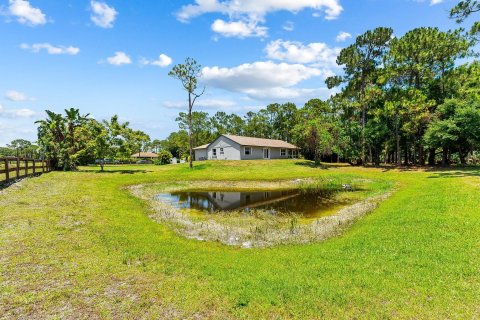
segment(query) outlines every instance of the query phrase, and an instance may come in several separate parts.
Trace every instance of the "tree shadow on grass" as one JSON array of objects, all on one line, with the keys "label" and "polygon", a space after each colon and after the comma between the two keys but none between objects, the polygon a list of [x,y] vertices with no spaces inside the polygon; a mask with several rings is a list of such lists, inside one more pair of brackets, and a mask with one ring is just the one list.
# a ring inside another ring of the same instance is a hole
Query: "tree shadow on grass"
[{"label": "tree shadow on grass", "polygon": [[427,170],[433,174],[427,178],[433,179],[438,178],[455,178],[476,177],[480,177],[480,167],[452,167],[450,168],[447,167],[443,168],[435,168],[432,170]]},{"label": "tree shadow on grass", "polygon": [[332,168],[336,168],[347,167],[351,166],[349,164],[339,163],[322,163],[318,165],[314,163],[316,162],[306,160],[295,161],[295,165],[308,167],[310,168],[314,168],[326,170]]},{"label": "tree shadow on grass", "polygon": [[[433,173],[434,175],[427,177],[430,178],[450,178],[473,177],[480,177],[480,166],[462,167],[461,166],[455,167],[423,166],[403,166],[387,165],[383,164],[378,166],[370,165],[371,164],[363,166],[359,165],[358,168],[364,168],[379,169],[383,172],[395,171],[400,172],[414,172],[416,171]],[[321,163],[320,165],[316,165],[313,161],[304,160],[295,162],[295,165],[326,170],[333,168],[351,167],[352,165],[344,163]]]},{"label": "tree shadow on grass", "polygon": [[189,172],[193,171],[197,171],[206,169],[211,166],[210,165],[204,164],[194,164],[192,169],[191,170],[187,164],[187,166],[183,166],[181,170]]},{"label": "tree shadow on grass", "polygon": [[154,171],[148,170],[144,170],[138,169],[134,170],[124,169],[118,169],[114,170],[107,170],[103,171],[97,170],[78,170],[77,172],[93,173],[102,174],[111,174],[115,173],[126,174],[148,173]]}]

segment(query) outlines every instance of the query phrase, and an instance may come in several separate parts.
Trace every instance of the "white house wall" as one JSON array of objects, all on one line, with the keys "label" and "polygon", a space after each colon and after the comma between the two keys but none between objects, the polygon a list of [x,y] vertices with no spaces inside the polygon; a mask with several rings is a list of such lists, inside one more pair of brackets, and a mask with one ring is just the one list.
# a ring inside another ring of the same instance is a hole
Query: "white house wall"
[{"label": "white house wall", "polygon": [[[214,141],[214,142],[209,145],[207,151],[209,160],[240,160],[240,145],[233,141],[223,136],[221,136]],[[213,156],[213,149],[216,149],[216,157]],[[223,148],[223,154],[220,154],[220,149]]]},{"label": "white house wall", "polygon": [[[220,136],[205,149],[195,150],[195,160],[199,161],[200,160],[253,160],[264,159],[263,154],[264,147],[250,147],[251,151],[250,155],[245,155],[245,146],[241,146],[237,143],[224,136]],[[269,159],[288,159],[289,149],[285,149],[286,151],[284,156],[281,155],[281,148],[268,148],[270,151]],[[213,149],[217,149],[215,158],[213,154]],[[220,148],[223,148],[223,154],[221,154]]]},{"label": "white house wall", "polygon": [[[253,160],[264,159],[263,154],[263,147],[251,147],[251,154],[246,156],[244,151],[245,147],[243,145],[241,148],[241,160]],[[270,155],[269,159],[288,159],[288,149],[284,149],[286,150],[285,156],[281,156],[281,149],[279,148],[268,148],[270,151]]]},{"label": "white house wall", "polygon": [[195,152],[195,159],[196,161],[205,160],[207,159],[207,149],[197,149],[199,150],[194,150]]}]

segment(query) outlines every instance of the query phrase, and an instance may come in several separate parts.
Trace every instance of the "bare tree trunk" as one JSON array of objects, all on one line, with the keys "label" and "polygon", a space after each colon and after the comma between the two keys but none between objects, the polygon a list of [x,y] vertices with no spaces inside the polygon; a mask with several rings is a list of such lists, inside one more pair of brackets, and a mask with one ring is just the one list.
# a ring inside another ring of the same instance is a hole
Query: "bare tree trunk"
[{"label": "bare tree trunk", "polygon": [[364,103],[362,103],[362,131],[361,136],[362,142],[361,140],[362,147],[362,151],[361,155],[362,165],[365,165],[366,163],[366,159],[365,140],[365,132],[366,114],[366,107]]},{"label": "bare tree trunk", "polygon": [[189,128],[189,166],[191,170],[193,167],[193,144],[192,137],[193,133],[192,126],[192,108],[193,108],[191,95],[189,92],[189,110],[188,114]]},{"label": "bare tree trunk", "polygon": [[434,148],[430,148],[429,151],[428,162],[430,166],[436,165],[435,161],[436,155],[436,149]]},{"label": "bare tree trunk", "polygon": [[420,143],[419,148],[419,158],[420,164],[421,166],[425,166],[425,155],[424,148]]},{"label": "bare tree trunk", "polygon": [[417,144],[415,139],[414,138],[413,145],[413,165],[417,165]]},{"label": "bare tree trunk", "polygon": [[442,158],[442,166],[447,166],[448,164],[448,149],[445,147],[443,147]]},{"label": "bare tree trunk", "polygon": [[399,126],[399,122],[398,115],[396,115],[395,131],[396,139],[396,159],[395,159],[397,166],[401,166],[401,154],[400,141]]}]

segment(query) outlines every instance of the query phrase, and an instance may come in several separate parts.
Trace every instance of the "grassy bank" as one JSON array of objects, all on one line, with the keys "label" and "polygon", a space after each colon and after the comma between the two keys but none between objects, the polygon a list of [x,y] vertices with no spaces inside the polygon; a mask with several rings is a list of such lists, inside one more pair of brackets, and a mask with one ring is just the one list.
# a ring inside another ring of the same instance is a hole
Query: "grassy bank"
[{"label": "grassy bank", "polygon": [[[157,167],[153,166],[107,167],[107,172],[99,173],[97,168],[86,168],[80,172],[55,172],[25,181],[0,193],[0,313],[6,317],[107,318],[320,318],[474,318],[480,315],[480,169],[453,169],[446,171],[407,171],[355,168],[346,166],[315,168],[309,163],[288,161],[248,162],[211,162],[198,164],[192,172],[184,165]],[[358,221],[341,236],[314,244],[277,246],[273,248],[244,250],[210,242],[201,242],[180,237],[168,228],[149,219],[147,204],[129,193],[126,186],[140,184],[187,180],[268,181],[305,178],[330,177],[341,180],[370,179],[380,184],[395,183],[399,189],[372,213]]]}]

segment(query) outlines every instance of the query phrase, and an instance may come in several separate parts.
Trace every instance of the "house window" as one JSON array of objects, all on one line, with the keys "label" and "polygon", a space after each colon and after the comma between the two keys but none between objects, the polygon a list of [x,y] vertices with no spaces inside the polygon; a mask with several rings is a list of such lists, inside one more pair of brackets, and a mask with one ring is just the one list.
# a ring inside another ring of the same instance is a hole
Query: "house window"
[{"label": "house window", "polygon": [[251,154],[251,147],[245,147],[244,149],[244,153],[247,157],[248,156]]},{"label": "house window", "polygon": [[281,157],[282,156],[286,156],[286,149],[281,149],[280,152]]},{"label": "house window", "polygon": [[216,149],[212,149],[212,153],[214,157],[217,155],[217,150]]},{"label": "house window", "polygon": [[223,155],[224,153],[224,149],[222,148],[220,148],[220,155]]}]

